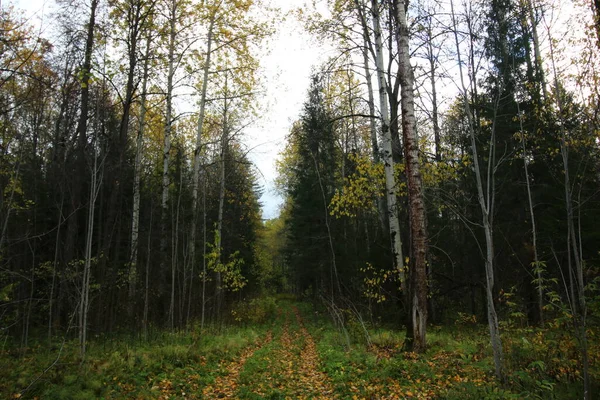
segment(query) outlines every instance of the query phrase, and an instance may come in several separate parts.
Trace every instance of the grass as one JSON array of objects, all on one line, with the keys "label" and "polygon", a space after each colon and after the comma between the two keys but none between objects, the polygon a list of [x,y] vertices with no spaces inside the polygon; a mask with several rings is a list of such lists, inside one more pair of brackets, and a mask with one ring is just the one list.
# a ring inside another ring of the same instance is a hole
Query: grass
[{"label": "grass", "polygon": [[[124,338],[108,341],[98,340],[90,341],[85,364],[79,362],[79,349],[76,341],[66,342],[59,361],[40,378],[27,393],[26,397],[87,399],[106,398],[156,398],[162,395],[183,397],[183,393],[197,392],[206,385],[213,382],[220,371],[219,366],[224,361],[234,359],[244,348],[255,343],[267,330],[267,326],[229,327],[218,333],[164,333],[147,342]],[[25,357],[19,358],[16,351],[4,351],[0,359],[0,398],[15,398],[49,365],[56,359],[57,350],[38,345],[30,348]]]},{"label": "grass", "polygon": [[[314,368],[325,373],[338,398],[426,398],[449,399],[558,399],[582,397],[582,375],[577,343],[570,335],[567,327],[550,323],[546,329],[522,328],[505,328],[503,335],[507,382],[501,385],[493,375],[493,364],[486,327],[482,325],[428,327],[428,351],[422,355],[402,351],[404,335],[401,331],[380,327],[369,326],[370,346],[360,331],[354,332],[350,322],[345,333],[336,329],[324,313],[317,313],[307,304],[278,299],[274,313],[272,301],[267,301],[270,319],[264,320],[262,311],[255,314],[262,318],[262,324],[245,321],[200,335],[197,329],[180,333],[159,332],[149,341],[135,340],[129,337],[96,338],[89,343],[87,361],[81,365],[78,356],[78,347],[75,341],[66,342],[60,358],[48,371],[39,375],[56,360],[57,350],[39,343],[31,345],[25,355],[8,342],[0,354],[0,398],[15,398],[39,376],[23,398],[76,399],[121,398],[202,398],[202,390],[227,374],[227,368],[249,349],[257,349],[240,365],[235,384],[236,399],[280,399],[298,397],[310,382],[303,382],[300,354],[308,340],[292,310],[293,305],[298,307],[308,334],[314,339],[319,362]],[[593,393],[598,393],[600,350],[597,332],[590,328],[589,335]]]}]

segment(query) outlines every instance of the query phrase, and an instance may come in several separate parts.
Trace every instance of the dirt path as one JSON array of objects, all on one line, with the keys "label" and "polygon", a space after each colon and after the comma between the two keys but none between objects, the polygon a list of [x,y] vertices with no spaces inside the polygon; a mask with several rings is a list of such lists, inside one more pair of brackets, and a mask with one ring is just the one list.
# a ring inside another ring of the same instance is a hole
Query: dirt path
[{"label": "dirt path", "polygon": [[304,325],[300,313],[296,308],[285,310],[284,321],[278,339],[274,340],[270,345],[255,353],[246,365],[237,385],[239,398],[322,399],[335,399],[334,389],[328,376],[322,371],[314,340]]},{"label": "dirt path", "polygon": [[242,353],[238,358],[226,364],[224,367],[226,374],[216,378],[213,385],[207,386],[202,390],[203,398],[209,399],[232,398],[237,398],[238,378],[247,360],[258,350],[272,341],[272,333],[269,331],[263,341],[256,346],[245,350]]},{"label": "dirt path", "polygon": [[294,306],[294,311],[297,322],[300,328],[300,334],[304,340],[304,345],[300,354],[299,375],[299,383],[304,390],[309,389],[311,395],[306,398],[317,399],[329,399],[336,398],[331,380],[321,369],[319,358],[314,340],[305,327],[298,309]]}]

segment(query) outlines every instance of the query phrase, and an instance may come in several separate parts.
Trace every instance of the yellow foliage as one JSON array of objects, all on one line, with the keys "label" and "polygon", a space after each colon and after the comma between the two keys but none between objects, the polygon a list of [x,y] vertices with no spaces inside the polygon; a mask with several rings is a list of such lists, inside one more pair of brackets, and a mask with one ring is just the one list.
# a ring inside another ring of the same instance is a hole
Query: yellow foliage
[{"label": "yellow foliage", "polygon": [[383,195],[385,185],[383,164],[374,164],[367,156],[354,155],[350,155],[349,159],[356,164],[356,171],[351,175],[345,178],[344,187],[340,190],[336,191],[330,203],[330,214],[339,218],[343,216],[354,217],[359,213],[372,211],[376,209],[375,204],[377,197]]}]

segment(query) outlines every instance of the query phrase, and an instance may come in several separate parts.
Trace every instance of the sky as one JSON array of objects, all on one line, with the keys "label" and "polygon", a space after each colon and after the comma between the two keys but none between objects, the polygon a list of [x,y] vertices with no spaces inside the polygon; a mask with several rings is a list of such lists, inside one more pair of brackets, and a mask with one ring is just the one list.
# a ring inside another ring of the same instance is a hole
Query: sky
[{"label": "sky", "polygon": [[[284,147],[287,134],[293,122],[298,119],[308,89],[310,74],[314,66],[318,66],[333,54],[332,49],[319,43],[307,33],[294,17],[289,17],[276,24],[277,31],[263,50],[266,54],[261,57],[261,74],[265,91],[257,96],[262,116],[252,125],[247,128],[243,141],[249,150],[249,157],[258,170],[258,183],[264,189],[260,201],[262,205],[264,219],[270,219],[279,215],[279,207],[283,200],[281,195],[276,192],[273,182],[277,175],[275,164],[278,155]],[[51,22],[48,16],[54,0],[0,0],[0,5],[14,4],[16,8],[23,9],[27,17],[31,17],[31,22],[37,26],[41,26],[41,35]],[[306,7],[307,0],[263,0],[270,6],[280,8],[283,14],[295,8]]]},{"label": "sky", "polygon": [[[248,131],[248,145],[256,146],[250,154],[251,159],[257,167],[260,173],[259,179],[264,191],[261,201],[263,205],[263,218],[269,219],[277,216],[283,199],[275,190],[273,182],[277,175],[275,164],[276,158],[285,145],[285,139],[294,121],[298,119],[307,91],[312,68],[320,64],[333,54],[332,49],[319,43],[306,32],[295,18],[289,17],[282,23],[277,24],[278,31],[270,42],[270,54],[262,58],[261,63],[267,90],[261,101],[264,106],[264,118]],[[271,4],[286,12],[295,7],[303,6],[304,0],[272,0]]]}]

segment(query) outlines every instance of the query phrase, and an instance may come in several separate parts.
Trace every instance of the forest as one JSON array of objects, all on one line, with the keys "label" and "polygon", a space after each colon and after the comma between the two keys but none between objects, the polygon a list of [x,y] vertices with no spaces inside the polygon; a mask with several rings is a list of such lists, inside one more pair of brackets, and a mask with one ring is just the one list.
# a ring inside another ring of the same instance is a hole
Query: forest
[{"label": "forest", "polygon": [[[596,0],[332,0],[285,2],[274,0],[52,0],[49,28],[43,30],[16,5],[0,4],[0,398],[65,399],[214,399],[591,399],[600,397],[600,227],[600,121],[600,2]],[[302,103],[288,127],[276,161],[274,189],[264,186],[247,137],[252,126],[271,112],[266,102],[265,54],[285,21],[295,21],[302,39],[328,45],[326,61],[313,66]],[[271,189],[282,199],[277,216],[265,219],[262,195]]]}]

